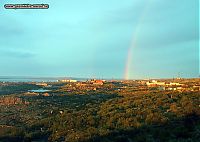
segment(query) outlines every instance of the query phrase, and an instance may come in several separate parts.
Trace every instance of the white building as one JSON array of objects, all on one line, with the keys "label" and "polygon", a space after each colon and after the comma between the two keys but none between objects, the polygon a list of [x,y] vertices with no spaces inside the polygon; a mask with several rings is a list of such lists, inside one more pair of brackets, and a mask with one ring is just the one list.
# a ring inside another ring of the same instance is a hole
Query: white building
[{"label": "white building", "polygon": [[58,81],[60,82],[77,82],[77,80],[65,79],[61,80]]}]

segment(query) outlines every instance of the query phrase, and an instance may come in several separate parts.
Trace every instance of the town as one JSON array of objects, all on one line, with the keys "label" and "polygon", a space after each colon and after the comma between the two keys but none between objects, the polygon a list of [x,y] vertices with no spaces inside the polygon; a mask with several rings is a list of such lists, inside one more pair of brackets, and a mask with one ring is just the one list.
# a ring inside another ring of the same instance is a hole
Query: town
[{"label": "town", "polygon": [[[53,82],[0,82],[0,141],[68,141],[72,142],[85,141],[147,141],[148,137],[147,135],[151,135],[151,139],[158,141],[166,141],[178,139],[183,140],[195,139],[200,139],[199,134],[200,123],[199,119],[200,113],[200,78],[187,79],[181,78],[174,78],[172,79],[158,79],[136,80],[107,80],[93,79],[82,81],[71,79],[64,79]],[[162,133],[168,133],[169,137],[163,136],[160,132],[158,138],[156,132],[161,131],[161,128],[167,128]],[[177,126],[173,131],[170,130],[176,122]],[[191,121],[192,121],[191,127],[186,125]],[[180,128],[185,130],[180,132]]]}]

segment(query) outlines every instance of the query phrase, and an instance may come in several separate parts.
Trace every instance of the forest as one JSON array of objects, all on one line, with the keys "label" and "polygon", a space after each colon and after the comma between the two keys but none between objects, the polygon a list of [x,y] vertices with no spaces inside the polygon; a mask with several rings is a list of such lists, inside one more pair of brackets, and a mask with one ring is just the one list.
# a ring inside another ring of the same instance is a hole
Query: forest
[{"label": "forest", "polygon": [[[39,95],[27,96],[27,93],[19,93],[2,96],[0,96],[0,142],[18,142],[20,141],[25,142],[44,142],[48,141],[53,142],[178,142],[200,142],[200,95],[199,91],[162,91],[151,89],[144,91],[132,91],[127,87],[123,87],[124,90],[115,89],[117,84],[107,85],[99,87],[97,91],[86,91],[79,89],[72,92],[66,92],[66,85],[62,85],[53,91],[54,95],[47,96]],[[73,85],[67,85],[71,87]]]}]

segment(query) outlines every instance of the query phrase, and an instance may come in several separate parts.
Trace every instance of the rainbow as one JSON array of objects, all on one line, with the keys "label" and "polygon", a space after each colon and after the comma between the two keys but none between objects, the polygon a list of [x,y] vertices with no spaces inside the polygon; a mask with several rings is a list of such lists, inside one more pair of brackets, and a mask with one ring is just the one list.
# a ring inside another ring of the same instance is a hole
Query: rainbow
[{"label": "rainbow", "polygon": [[135,30],[134,30],[130,46],[128,49],[127,54],[126,63],[125,61],[124,77],[125,80],[129,80],[130,79],[130,75],[132,68],[132,54],[135,47],[136,49],[137,45],[138,34],[141,28],[141,24],[146,16],[146,14],[150,6],[150,4],[151,0],[145,0],[148,2],[146,2],[143,10],[140,15],[140,18],[139,18],[137,23],[136,26]]}]

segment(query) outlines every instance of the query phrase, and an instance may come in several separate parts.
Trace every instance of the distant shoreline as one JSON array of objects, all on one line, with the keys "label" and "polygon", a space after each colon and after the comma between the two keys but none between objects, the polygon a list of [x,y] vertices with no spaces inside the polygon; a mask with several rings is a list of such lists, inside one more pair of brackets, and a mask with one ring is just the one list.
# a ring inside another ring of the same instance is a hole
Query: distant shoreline
[{"label": "distant shoreline", "polygon": [[[57,82],[58,80],[65,79],[73,79],[70,77],[1,77],[0,75],[0,82]],[[74,78],[79,81],[80,79],[80,81],[83,79],[79,78]]]}]

